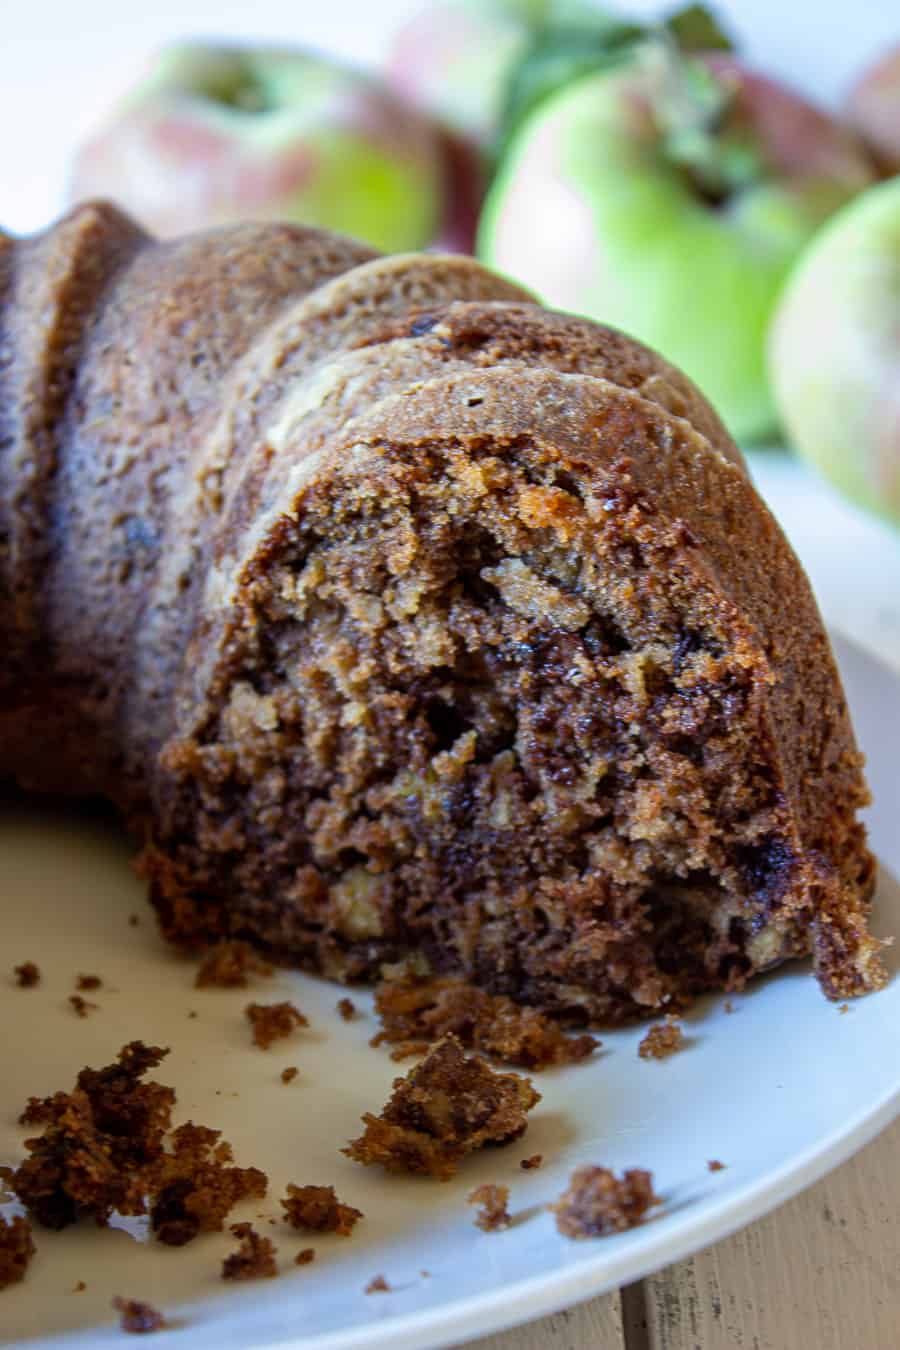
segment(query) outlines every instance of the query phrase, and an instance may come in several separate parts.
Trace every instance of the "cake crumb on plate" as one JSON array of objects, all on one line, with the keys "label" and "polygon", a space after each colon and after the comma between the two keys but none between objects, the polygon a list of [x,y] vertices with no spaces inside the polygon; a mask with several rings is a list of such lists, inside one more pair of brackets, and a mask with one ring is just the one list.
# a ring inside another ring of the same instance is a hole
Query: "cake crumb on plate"
[{"label": "cake crumb on plate", "polygon": [[224,1258],[221,1271],[222,1279],[228,1281],[240,1281],[259,1278],[273,1278],[278,1274],[275,1258],[277,1249],[270,1238],[259,1235],[249,1221],[230,1225],[230,1232],[239,1239],[239,1245],[236,1251]]},{"label": "cake crumb on plate", "polygon": [[567,1036],[555,1020],[535,1008],[522,1006],[504,995],[494,995],[454,977],[425,978],[407,973],[381,981],[376,990],[375,1005],[383,1026],[372,1040],[373,1046],[386,1042],[398,1046],[391,1056],[398,1059],[419,1053],[451,1032],[466,1049],[473,1049],[499,1061],[534,1070],[586,1060],[600,1044],[592,1035]]},{"label": "cake crumb on plate", "polygon": [[287,1196],[279,1202],[285,1212],[285,1220],[299,1231],[331,1233],[344,1237],[349,1236],[357,1222],[364,1217],[362,1211],[339,1201],[332,1186],[312,1185],[299,1186],[292,1183],[287,1186]]},{"label": "cake crumb on plate", "polygon": [[86,1018],[92,1011],[99,1010],[99,1005],[93,1002],[87,1000],[77,993],[69,996],[68,1001],[76,1016],[82,1019]]},{"label": "cake crumb on plate", "polygon": [[18,1215],[8,1220],[0,1216],[0,1290],[20,1281],[24,1278],[28,1266],[36,1250],[31,1225],[27,1218]]},{"label": "cake crumb on plate", "polygon": [[245,1007],[245,1016],[251,1024],[254,1044],[263,1050],[267,1049],[277,1040],[287,1038],[296,1028],[308,1026],[308,1018],[288,1000],[271,1004],[250,1003]]},{"label": "cake crumb on plate", "polygon": [[638,1052],[641,1059],[664,1060],[684,1047],[684,1034],[679,1020],[669,1014],[663,1022],[652,1025],[640,1043]]},{"label": "cake crumb on plate", "polygon": [[120,1313],[120,1324],[123,1331],[133,1334],[146,1334],[164,1329],[166,1325],[165,1319],[159,1311],[149,1303],[134,1299],[117,1296],[112,1299],[112,1307]]},{"label": "cake crumb on plate", "polygon": [[500,1231],[509,1227],[511,1221],[507,1206],[509,1195],[509,1188],[503,1185],[484,1183],[473,1190],[467,1197],[467,1204],[480,1206],[474,1221],[476,1226],[486,1232]]},{"label": "cake crumb on plate", "polygon": [[36,963],[30,960],[14,967],[15,983],[21,988],[33,988],[41,982],[41,971]]},{"label": "cake crumb on plate", "polygon": [[378,1116],[368,1112],[362,1117],[366,1131],[342,1151],[351,1158],[366,1165],[380,1165],[390,1172],[424,1173],[445,1181],[451,1177],[464,1155],[482,1147],[510,1142],[526,1130],[528,1113],[541,1098],[528,1079],[514,1073],[497,1073],[477,1056],[466,1056],[457,1037],[447,1034],[407,1076],[395,1079],[390,1099]]},{"label": "cake crumb on plate", "polygon": [[587,1165],[577,1168],[571,1175],[568,1188],[551,1208],[556,1215],[557,1229],[565,1236],[576,1239],[603,1236],[627,1230],[639,1224],[648,1210],[662,1202],[653,1191],[652,1173],[642,1169],[626,1169],[620,1178],[605,1167]]},{"label": "cake crumb on plate", "polygon": [[206,952],[196,973],[194,987],[246,988],[248,984],[248,975],[252,973],[269,976],[273,973],[273,967],[262,959],[249,943],[241,940],[226,940],[216,944]]}]

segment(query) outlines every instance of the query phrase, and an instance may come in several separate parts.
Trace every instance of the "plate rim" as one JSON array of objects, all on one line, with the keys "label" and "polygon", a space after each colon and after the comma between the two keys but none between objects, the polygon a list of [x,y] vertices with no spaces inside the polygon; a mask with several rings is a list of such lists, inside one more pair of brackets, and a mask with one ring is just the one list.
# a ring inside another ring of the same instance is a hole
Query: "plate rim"
[{"label": "plate rim", "polygon": [[[628,1249],[607,1259],[598,1251],[572,1267],[553,1270],[541,1276],[527,1276],[489,1291],[446,1301],[436,1308],[392,1316],[366,1326],[304,1335],[295,1333],[245,1342],[246,1350],[378,1350],[390,1344],[391,1350],[445,1350],[449,1347],[462,1347],[473,1339],[512,1329],[636,1282],[725,1238],[782,1206],[849,1159],[900,1118],[900,1080],[878,1103],[826,1137],[826,1143],[809,1146],[799,1161],[791,1159],[766,1176],[724,1196],[692,1222],[682,1221],[670,1232],[665,1230],[647,1244],[637,1259]],[[12,1346],[65,1350],[90,1344],[86,1338],[104,1330],[96,1325],[13,1342]],[[194,1328],[189,1323],[169,1328],[170,1339],[188,1341]]]},{"label": "plate rim", "polygon": [[[435,1350],[465,1344],[468,1340],[514,1328],[643,1279],[661,1269],[727,1237],[777,1209],[842,1164],[888,1128],[900,1115],[900,1082],[874,1107],[861,1112],[859,1118],[829,1136],[826,1146],[810,1146],[800,1161],[785,1162],[774,1172],[721,1199],[691,1224],[683,1222],[671,1233],[664,1233],[650,1243],[637,1261],[629,1251],[606,1262],[598,1252],[571,1269],[555,1270],[541,1277],[528,1276],[488,1292],[447,1302],[437,1309],[404,1314],[368,1327],[254,1342],[247,1350],[376,1350],[389,1341],[394,1350]],[[621,1267],[627,1268],[627,1278],[620,1278]]]},{"label": "plate rim", "polygon": [[[516,1279],[482,1292],[443,1299],[438,1305],[379,1318],[365,1325],[305,1334],[285,1324],[248,1331],[239,1341],[245,1350],[440,1350],[525,1324],[635,1282],[720,1241],[775,1210],[852,1157],[900,1117],[900,1071],[892,1083],[849,1118],[765,1174],[729,1190],[707,1202],[693,1219],[687,1210],[675,1224],[643,1224],[640,1248],[586,1244],[584,1259]],[[829,634],[840,670],[848,657],[861,663],[900,696],[900,672],[830,624]],[[112,1328],[95,1324],[22,1338],[9,1344],[27,1350],[85,1350]],[[169,1329],[170,1338],[188,1345],[197,1325],[189,1321]],[[881,864],[888,875],[896,871],[896,863]]]}]

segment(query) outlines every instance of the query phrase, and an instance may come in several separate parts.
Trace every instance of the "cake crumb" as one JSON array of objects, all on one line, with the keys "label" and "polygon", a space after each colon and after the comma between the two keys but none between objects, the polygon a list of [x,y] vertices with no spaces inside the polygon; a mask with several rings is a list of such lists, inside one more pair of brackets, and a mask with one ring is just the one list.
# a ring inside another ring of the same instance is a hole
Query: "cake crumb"
[{"label": "cake crumb", "polygon": [[248,975],[255,974],[270,976],[273,972],[273,967],[262,959],[249,943],[241,940],[226,940],[216,944],[207,951],[196,973],[194,987],[244,988],[248,987]]},{"label": "cake crumb", "polygon": [[79,1280],[73,1288],[71,1292],[76,1293],[84,1292],[87,1288],[87,1284],[83,1280]]},{"label": "cake crumb", "polygon": [[199,1016],[196,1010],[189,1010],[187,1016],[189,1020],[195,1019]]},{"label": "cake crumb", "polygon": [[264,1196],[268,1180],[260,1169],[233,1167],[231,1146],[220,1138],[220,1132],[188,1122],[169,1132],[175,1095],[171,1087],[143,1079],[148,1070],[159,1064],[168,1051],[136,1041],[124,1046],[115,1063],[98,1070],[82,1068],[71,1092],[58,1092],[47,1098],[31,1098],[20,1118],[23,1123],[44,1125],[44,1133],[24,1143],[30,1156],[9,1175],[12,1189],[39,1224],[58,1231],[84,1216],[105,1227],[114,1211],[126,1216],[150,1215],[150,1226],[157,1239],[169,1245],[181,1246],[201,1232],[220,1231],[230,1210],[241,1200]]},{"label": "cake crumb", "polygon": [[726,999],[724,1003],[724,1010],[726,1014],[732,1014],[736,1012],[736,1007],[730,999]]},{"label": "cake crumb", "polygon": [[32,988],[39,984],[42,978],[40,969],[35,962],[29,960],[19,965],[14,967],[15,983],[21,988]]},{"label": "cake crumb", "polygon": [[521,1136],[527,1125],[527,1114],[541,1098],[529,1080],[513,1073],[500,1074],[475,1055],[467,1057],[457,1037],[449,1034],[431,1049],[425,1060],[406,1075],[394,1080],[392,1095],[379,1116],[364,1114],[365,1133],[341,1151],[364,1165],[380,1165],[390,1172],[424,1173],[442,1180],[450,1179],[464,1155],[485,1146],[503,1144]]},{"label": "cake crumb", "polygon": [[[44,1098],[30,1097],[26,1105],[18,1117],[18,1124],[23,1126],[41,1124],[53,1120],[53,1098]],[[14,1169],[0,1168],[0,1177],[6,1176],[11,1180],[14,1175]]]},{"label": "cake crumb", "polygon": [[353,1020],[357,1013],[356,1006],[349,997],[342,997],[337,1004],[337,1010],[342,1020],[347,1021]]},{"label": "cake crumb", "polygon": [[707,1162],[708,1170],[713,1173],[725,1170],[726,1165],[718,1159],[712,1159]]},{"label": "cake crumb", "polygon": [[575,1169],[570,1178],[569,1187],[551,1209],[556,1215],[557,1229],[565,1236],[575,1239],[602,1236],[627,1230],[639,1224],[649,1209],[661,1203],[653,1190],[652,1173],[642,1169],[628,1169],[618,1178],[608,1168],[588,1165]]},{"label": "cake crumb", "polygon": [[183,1246],[201,1232],[221,1232],[228,1214],[240,1201],[262,1198],[267,1192],[268,1178],[264,1172],[254,1167],[243,1168],[233,1165],[233,1153],[230,1145],[221,1139],[221,1132],[189,1121],[172,1131],[169,1149],[163,1153],[154,1170],[152,1207],[150,1212],[151,1228],[158,1240],[169,1246]]},{"label": "cake crumb", "polygon": [[103,982],[100,976],[88,974],[78,974],[76,981],[76,989],[80,991],[87,992],[94,991],[101,987]]},{"label": "cake crumb", "polygon": [[155,1332],[164,1329],[166,1325],[164,1317],[158,1310],[148,1303],[133,1299],[116,1296],[112,1301],[112,1307],[120,1313],[120,1326],[123,1331],[133,1334],[143,1334]]},{"label": "cake crumb", "polygon": [[296,1066],[286,1066],[281,1072],[280,1076],[282,1083],[287,1084],[294,1080],[298,1075],[299,1071]]},{"label": "cake crumb", "polygon": [[135,927],[139,926],[140,922],[140,916],[136,913],[131,913],[128,918],[128,922],[130,927]]},{"label": "cake crumb", "polygon": [[378,1274],[371,1279],[365,1288],[366,1295],[378,1292],[391,1292],[391,1287],[383,1274]]},{"label": "cake crumb", "polygon": [[486,1232],[493,1232],[508,1228],[511,1222],[507,1206],[509,1195],[509,1188],[503,1185],[485,1183],[475,1188],[467,1197],[467,1204],[478,1205],[480,1209],[474,1221],[476,1226]]},{"label": "cake crumb", "polygon": [[[390,1057],[392,1061],[399,1062],[407,1059],[426,1055],[431,1047],[431,1042],[419,1040],[401,1042],[391,1050]],[[374,1044],[377,1038],[373,1038],[370,1044]]]},{"label": "cake crumb", "polygon": [[679,1020],[670,1014],[666,1018],[664,1022],[652,1025],[640,1043],[638,1052],[641,1059],[662,1060],[681,1050],[684,1045],[684,1034]]},{"label": "cake crumb", "polygon": [[299,1250],[294,1259],[294,1263],[300,1266],[309,1264],[313,1262],[315,1258],[315,1251],[312,1247]]},{"label": "cake crumb", "polygon": [[162,1155],[164,1134],[169,1127],[175,1091],[158,1083],[142,1081],[147,1071],[160,1063],[168,1051],[135,1041],[122,1048],[115,1063],[98,1070],[87,1067],[79,1071],[74,1089],[44,1098],[31,1098],[20,1118],[22,1123],[44,1125],[44,1133],[24,1143],[29,1155],[12,1174],[11,1187],[40,1225],[59,1231],[84,1215],[105,1226],[114,1210],[126,1215],[143,1215],[154,1169]]},{"label": "cake crumb", "polygon": [[68,1001],[73,1010],[78,1017],[82,1019],[86,1018],[92,1011],[99,1010],[99,1005],[93,1002],[88,1001],[78,994],[69,995]]},{"label": "cake crumb", "polygon": [[267,1049],[277,1040],[288,1037],[294,1029],[309,1025],[308,1020],[290,1001],[284,1001],[279,1003],[269,1004],[250,1003],[245,1009],[245,1015],[251,1024],[254,1043],[261,1049]]},{"label": "cake crumb", "polygon": [[222,1279],[228,1281],[240,1281],[259,1278],[271,1278],[277,1276],[276,1249],[270,1238],[259,1235],[249,1221],[230,1225],[230,1232],[239,1239],[238,1249],[223,1259],[221,1275]]},{"label": "cake crumb", "polygon": [[472,1049],[499,1061],[524,1068],[539,1069],[578,1062],[589,1057],[600,1043],[591,1035],[567,1036],[558,1023],[537,1009],[521,1006],[506,996],[491,994],[454,977],[424,978],[404,972],[393,978],[382,980],[375,992],[375,1005],[383,1026],[371,1042],[374,1046],[386,1042],[399,1046],[392,1058],[405,1058],[442,1039],[447,1033],[453,1034],[466,1049]]},{"label": "cake crumb", "polygon": [[362,1211],[338,1201],[333,1186],[308,1185],[300,1186],[288,1184],[286,1197],[280,1201],[287,1222],[299,1231],[327,1232],[346,1237],[350,1235],[355,1224],[364,1217]]},{"label": "cake crumb", "polygon": [[838,1012],[841,1014],[845,1014],[850,1012],[850,1006],[846,1002],[839,1005]]},{"label": "cake crumb", "polygon": [[36,1250],[31,1225],[28,1219],[18,1215],[8,1220],[0,1216],[0,1290],[21,1281]]},{"label": "cake crumb", "polygon": [[520,1160],[520,1167],[524,1170],[534,1170],[540,1168],[544,1159],[541,1154],[536,1154]]}]

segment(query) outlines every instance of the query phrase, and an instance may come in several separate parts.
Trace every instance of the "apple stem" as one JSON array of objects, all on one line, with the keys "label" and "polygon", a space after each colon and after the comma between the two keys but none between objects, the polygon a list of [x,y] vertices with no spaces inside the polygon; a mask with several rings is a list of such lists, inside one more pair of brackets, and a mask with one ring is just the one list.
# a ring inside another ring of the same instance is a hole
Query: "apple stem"
[{"label": "apple stem", "polygon": [[663,61],[663,82],[658,114],[665,156],[686,172],[699,196],[709,204],[720,205],[738,190],[763,176],[763,161],[741,125],[736,104],[739,86],[736,78],[716,74],[700,60],[684,56],[670,34],[663,30],[659,33],[659,48]]}]

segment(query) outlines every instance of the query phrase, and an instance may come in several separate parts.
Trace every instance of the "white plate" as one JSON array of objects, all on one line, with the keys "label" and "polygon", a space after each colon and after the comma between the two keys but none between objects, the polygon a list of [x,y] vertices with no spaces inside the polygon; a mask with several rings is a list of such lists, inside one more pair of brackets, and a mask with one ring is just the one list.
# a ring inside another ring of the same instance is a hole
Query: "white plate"
[{"label": "white plate", "polygon": [[[895,975],[886,991],[854,1003],[846,1016],[825,1000],[805,967],[792,967],[754,985],[727,1015],[721,998],[706,999],[688,1019],[689,1048],[662,1064],[637,1058],[641,1029],[608,1033],[594,1062],[537,1076],[544,1095],[523,1141],[469,1160],[451,1183],[384,1175],[351,1163],[338,1152],[366,1109],[381,1107],[397,1067],[366,1043],[375,1028],[368,996],[354,997],[366,1015],[346,1024],[335,1014],[339,988],[288,972],[257,983],[249,998],[293,998],[310,1016],[311,1027],[264,1053],[251,1046],[242,1013],[246,991],[194,991],[191,968],[157,939],[123,842],[101,824],[8,807],[0,818],[0,949],[3,967],[35,958],[45,974],[40,987],[26,992],[0,982],[2,1112],[0,1161],[16,1161],[24,1134],[13,1122],[26,1097],[68,1086],[81,1064],[101,1065],[132,1037],[173,1047],[157,1076],[178,1089],[176,1116],[221,1128],[241,1163],[263,1166],[272,1178],[268,1200],[235,1216],[275,1215],[287,1181],[327,1183],[367,1214],[351,1239],[307,1239],[282,1226],[258,1225],[275,1238],[284,1272],[279,1279],[232,1287],[219,1281],[220,1258],[233,1244],[228,1235],[203,1237],[179,1251],[87,1225],[37,1237],[39,1248],[25,1282],[0,1294],[0,1335],[6,1345],[95,1347],[122,1340],[109,1301],[117,1293],[158,1305],[176,1324],[164,1344],[218,1350],[297,1344],[309,1350],[439,1347],[520,1322],[634,1280],[748,1223],[836,1165],[888,1123],[900,1109],[900,980],[896,975],[898,947],[887,953]],[[900,791],[900,682],[871,659],[842,641],[837,648],[877,802],[870,815],[873,842],[882,860],[877,930],[900,932]],[[559,1194],[573,1165],[584,1162],[651,1168],[665,1203],[659,1218],[617,1237],[574,1243],[559,1236],[544,1204]],[[516,1222],[506,1233],[481,1234],[464,1197],[483,1180],[509,1183]],[[77,972],[101,974],[100,1010],[80,1021],[66,1005]],[[363,1288],[375,1274],[385,1274],[393,1292],[366,1295]],[[306,1244],[317,1250],[316,1263],[298,1269],[292,1256]],[[523,1173],[518,1160],[538,1151],[546,1158],[542,1170]],[[285,1086],[279,1070],[294,1062],[301,1072]],[[727,1170],[709,1173],[709,1159],[725,1161]],[[141,926],[129,927],[128,914],[142,909]]]}]

